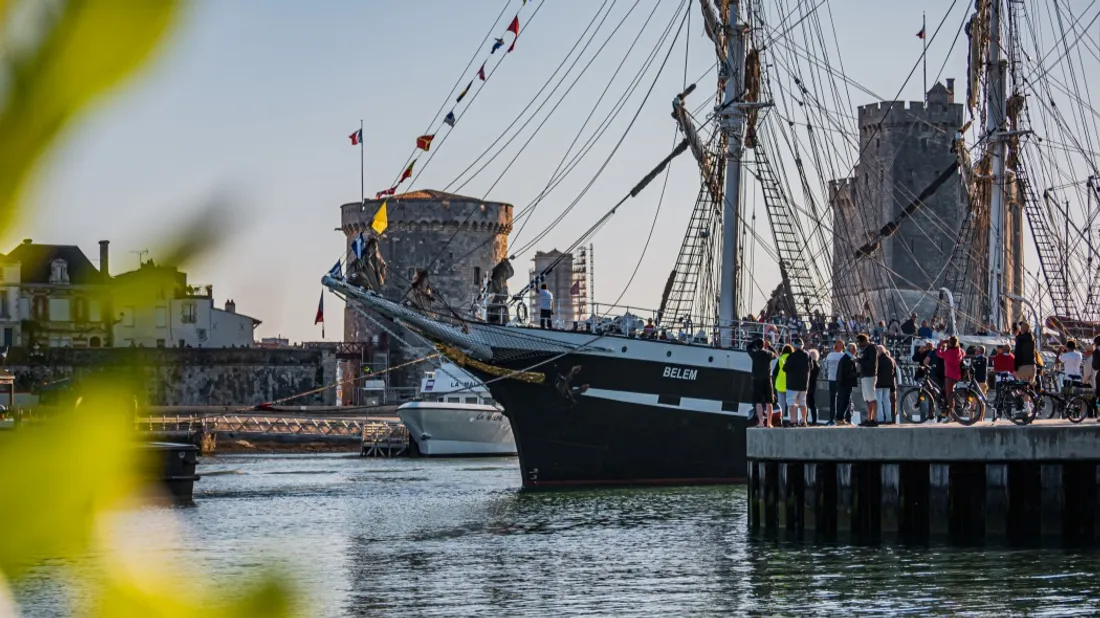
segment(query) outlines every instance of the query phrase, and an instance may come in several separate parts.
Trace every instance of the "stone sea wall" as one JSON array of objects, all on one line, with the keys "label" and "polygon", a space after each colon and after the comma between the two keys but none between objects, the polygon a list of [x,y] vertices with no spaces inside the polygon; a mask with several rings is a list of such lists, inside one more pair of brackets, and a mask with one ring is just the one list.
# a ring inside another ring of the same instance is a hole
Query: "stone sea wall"
[{"label": "stone sea wall", "polygon": [[[123,383],[148,405],[166,406],[207,405],[251,405],[278,400],[336,383],[336,349],[188,349],[115,348],[111,349],[50,349],[34,352],[18,349],[11,350],[6,360],[6,369],[16,375],[16,390],[42,393],[43,403],[77,395],[90,378],[109,374],[116,383]],[[335,405],[335,389],[331,388],[286,402],[293,405]]]}]

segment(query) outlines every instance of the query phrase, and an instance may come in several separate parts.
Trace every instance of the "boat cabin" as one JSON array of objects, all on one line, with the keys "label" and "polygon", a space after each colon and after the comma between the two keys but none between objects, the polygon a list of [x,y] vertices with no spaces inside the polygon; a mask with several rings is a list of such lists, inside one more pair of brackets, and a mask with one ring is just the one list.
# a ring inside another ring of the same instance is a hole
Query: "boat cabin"
[{"label": "boat cabin", "polygon": [[443,363],[440,367],[432,371],[425,372],[421,382],[418,399],[422,401],[482,405],[496,405],[484,383],[452,363]]}]

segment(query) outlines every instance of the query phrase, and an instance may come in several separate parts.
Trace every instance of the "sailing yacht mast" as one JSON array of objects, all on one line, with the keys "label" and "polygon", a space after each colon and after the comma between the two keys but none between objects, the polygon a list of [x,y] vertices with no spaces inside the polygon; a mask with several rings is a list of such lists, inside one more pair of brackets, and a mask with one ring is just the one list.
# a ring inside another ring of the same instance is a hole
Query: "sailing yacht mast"
[{"label": "sailing yacht mast", "polygon": [[723,102],[719,110],[722,127],[727,136],[727,143],[723,216],[722,252],[718,315],[721,346],[728,347],[732,344],[733,325],[738,319],[737,277],[738,235],[740,227],[740,191],[743,142],[746,113],[743,104],[738,102],[744,90],[746,26],[740,23],[740,0],[731,0],[727,30],[726,58],[719,70],[726,70],[727,77]]},{"label": "sailing yacht mast", "polygon": [[1004,319],[1002,313],[1005,291],[1003,282],[1005,246],[1005,139],[1006,97],[1005,72],[1001,62],[1001,0],[992,0],[989,13],[989,36],[987,56],[986,123],[986,135],[990,143],[989,153],[991,165],[989,254],[989,280],[988,295],[990,324],[995,328],[1002,328]]}]

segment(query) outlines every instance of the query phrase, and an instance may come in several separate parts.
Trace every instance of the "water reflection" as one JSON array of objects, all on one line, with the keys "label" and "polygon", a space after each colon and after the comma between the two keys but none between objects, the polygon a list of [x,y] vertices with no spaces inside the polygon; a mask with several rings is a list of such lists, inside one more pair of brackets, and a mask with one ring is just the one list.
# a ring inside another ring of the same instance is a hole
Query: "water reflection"
[{"label": "water reflection", "polygon": [[[202,479],[197,508],[173,512],[153,509],[130,514],[127,531],[145,536],[169,556],[205,569],[227,588],[259,562],[286,561],[298,577],[316,615],[596,615],[712,614],[829,615],[853,612],[880,614],[1015,614],[1086,615],[1100,613],[1096,581],[1100,566],[1097,554],[1045,549],[964,549],[795,543],[749,538],[743,487],[530,493],[519,491],[517,463],[510,459],[488,462],[384,461],[314,456],[298,458],[219,458],[207,467],[240,471]],[[48,569],[33,583],[16,592],[28,616],[58,614],[58,586]],[[166,516],[178,516],[185,532],[177,540],[159,539],[153,532]]]}]

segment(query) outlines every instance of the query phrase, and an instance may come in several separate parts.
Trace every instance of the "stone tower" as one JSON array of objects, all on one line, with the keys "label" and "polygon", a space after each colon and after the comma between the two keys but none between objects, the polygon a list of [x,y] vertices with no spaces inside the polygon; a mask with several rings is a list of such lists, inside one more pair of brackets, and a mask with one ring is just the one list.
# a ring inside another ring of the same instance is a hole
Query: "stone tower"
[{"label": "stone tower", "polygon": [[[484,279],[496,264],[507,256],[507,237],[512,228],[513,208],[510,204],[493,202],[432,190],[419,190],[386,198],[388,226],[380,243],[381,254],[387,265],[387,274],[383,294],[389,299],[400,299],[406,294],[417,269],[428,269],[430,284],[437,297],[445,301],[460,315],[467,315]],[[393,338],[349,304],[345,309],[344,342],[371,342],[376,335],[388,342],[388,358],[375,358],[372,364],[376,372],[382,366],[395,366],[432,352],[423,341],[385,320],[377,319],[411,345],[407,346]],[[350,251],[351,244],[361,231],[371,235],[370,224],[384,200],[369,200],[341,205],[341,230],[344,234],[346,250]],[[414,389],[419,386],[420,376],[431,366],[416,364],[390,374],[389,387]]]},{"label": "stone tower", "polygon": [[[947,79],[947,85],[936,83],[927,94],[927,102],[883,102],[859,107],[860,157],[851,178],[831,182],[831,201],[833,205],[833,312],[846,316],[872,314],[876,319],[905,318],[911,311],[928,318],[936,309],[939,287],[944,284],[945,267],[950,260],[968,205],[957,171],[866,257],[854,258],[857,251],[872,241],[957,159],[951,148],[955,135],[965,121],[963,105],[954,102],[954,79]],[[1019,238],[1020,218],[1009,213],[1007,238]],[[1005,271],[1016,272],[1020,252],[1010,250]],[[971,288],[983,289],[984,281],[975,281]],[[980,267],[968,276],[981,278]]]}]

